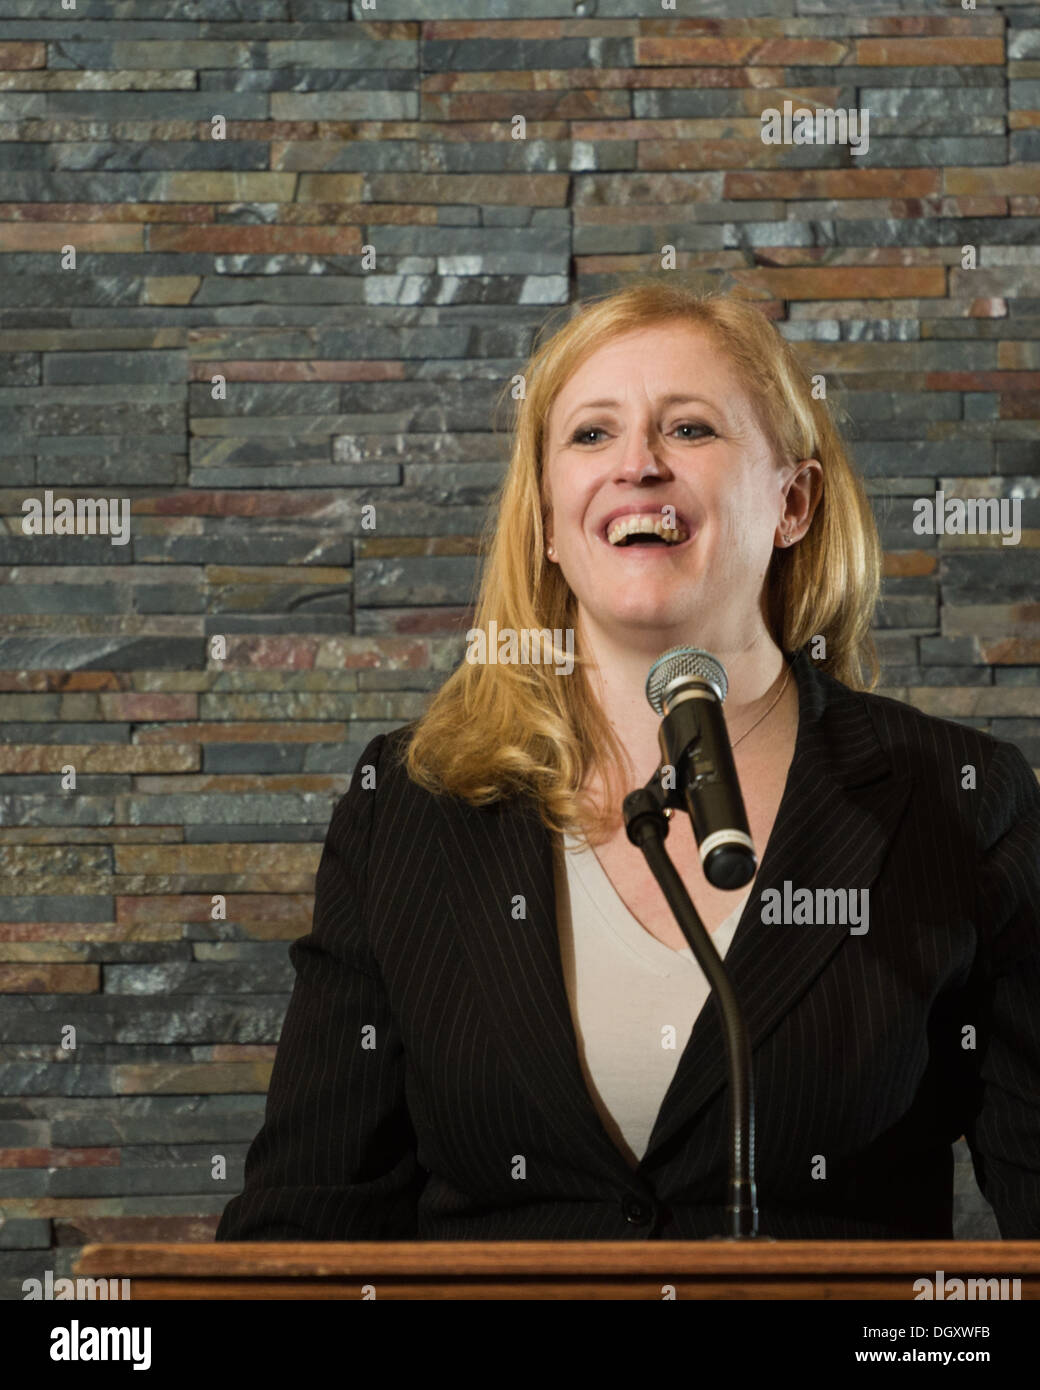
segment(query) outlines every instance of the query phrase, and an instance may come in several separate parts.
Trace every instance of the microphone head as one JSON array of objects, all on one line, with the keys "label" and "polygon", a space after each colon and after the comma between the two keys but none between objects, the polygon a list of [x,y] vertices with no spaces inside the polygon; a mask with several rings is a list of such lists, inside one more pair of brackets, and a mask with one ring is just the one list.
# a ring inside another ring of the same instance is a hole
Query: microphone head
[{"label": "microphone head", "polygon": [[675,682],[684,678],[694,677],[710,684],[715,690],[720,702],[724,702],[728,691],[728,679],[723,665],[708,652],[691,646],[677,646],[667,651],[657,658],[650,669],[646,684],[646,696],[654,711],[662,717],[665,713],[665,698],[670,686]]}]

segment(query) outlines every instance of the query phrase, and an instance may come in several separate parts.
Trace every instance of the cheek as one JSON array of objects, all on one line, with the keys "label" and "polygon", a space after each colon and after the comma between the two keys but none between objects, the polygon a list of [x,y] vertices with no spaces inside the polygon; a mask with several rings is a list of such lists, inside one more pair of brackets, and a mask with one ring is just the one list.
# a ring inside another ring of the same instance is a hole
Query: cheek
[{"label": "cheek", "polygon": [[771,548],[771,537],[776,524],[777,515],[771,504],[771,500],[760,485],[727,490],[719,496],[715,514],[718,519],[720,549],[724,556],[724,562],[735,568],[746,568],[760,562],[763,549],[768,544]]},{"label": "cheek", "polygon": [[552,512],[557,524],[558,531],[564,542],[579,543],[586,526],[590,524],[594,512],[596,488],[588,486],[588,481],[574,475],[558,479],[554,484],[552,495],[553,503]]},{"label": "cheek", "polygon": [[543,499],[543,504],[555,513],[569,514],[572,509],[575,478],[573,472],[560,459],[552,459],[542,476],[541,495]]}]

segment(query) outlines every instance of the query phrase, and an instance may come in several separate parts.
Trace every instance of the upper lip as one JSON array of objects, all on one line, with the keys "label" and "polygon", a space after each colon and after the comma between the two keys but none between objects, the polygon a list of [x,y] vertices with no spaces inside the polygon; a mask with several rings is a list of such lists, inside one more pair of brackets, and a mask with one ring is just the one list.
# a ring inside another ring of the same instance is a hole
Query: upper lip
[{"label": "upper lip", "polygon": [[[607,533],[612,522],[617,518],[634,515],[651,515],[661,518],[665,507],[674,505],[669,503],[662,503],[657,505],[647,504],[632,504],[625,506],[619,506],[609,513],[600,523],[599,532],[602,538],[606,539]],[[684,514],[678,507],[674,507],[677,526],[681,526],[688,535],[692,534],[692,528],[691,524]]]}]

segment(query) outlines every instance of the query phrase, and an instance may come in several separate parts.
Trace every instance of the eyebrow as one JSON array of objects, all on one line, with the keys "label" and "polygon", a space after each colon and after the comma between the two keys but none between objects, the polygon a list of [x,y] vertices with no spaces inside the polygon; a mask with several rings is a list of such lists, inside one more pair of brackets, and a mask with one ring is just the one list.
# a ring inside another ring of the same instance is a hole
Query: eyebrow
[{"label": "eyebrow", "polygon": [[[698,402],[714,409],[716,408],[710,400],[694,394],[682,393],[671,393],[661,398],[660,405],[666,407],[673,404]],[[614,399],[600,399],[592,401],[588,401],[577,407],[572,411],[561,428],[565,429],[575,416],[585,410],[597,408],[617,408],[621,403]]]}]

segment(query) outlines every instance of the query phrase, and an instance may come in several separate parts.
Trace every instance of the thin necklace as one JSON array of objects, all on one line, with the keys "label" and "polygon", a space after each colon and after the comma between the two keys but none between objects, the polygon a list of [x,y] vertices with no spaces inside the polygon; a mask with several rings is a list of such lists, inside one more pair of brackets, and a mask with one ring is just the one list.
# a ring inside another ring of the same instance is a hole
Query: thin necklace
[{"label": "thin necklace", "polygon": [[787,675],[777,695],[764,713],[751,725],[749,729],[730,745],[733,749],[756,728],[768,715],[780,700],[787,686],[791,672],[791,667],[788,665]]}]

